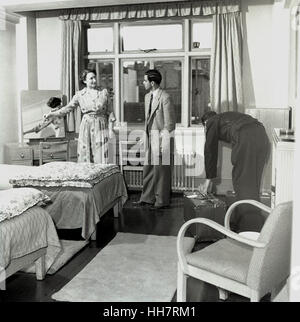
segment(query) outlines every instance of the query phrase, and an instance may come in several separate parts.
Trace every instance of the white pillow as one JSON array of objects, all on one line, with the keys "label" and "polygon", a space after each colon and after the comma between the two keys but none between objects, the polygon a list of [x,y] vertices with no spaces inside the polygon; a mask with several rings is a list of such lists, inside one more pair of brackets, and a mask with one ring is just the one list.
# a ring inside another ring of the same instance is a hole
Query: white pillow
[{"label": "white pillow", "polygon": [[42,205],[47,203],[51,201],[49,197],[42,192],[33,188],[29,188],[13,188],[6,190],[0,191],[0,222],[4,220],[9,219],[21,214],[28,209],[38,204]]},{"label": "white pillow", "polygon": [[13,188],[13,185],[9,183],[9,180],[13,177],[19,174],[23,174],[27,172],[28,171],[32,171],[30,170],[34,167],[30,166],[18,165],[14,165],[0,164],[0,190],[8,189]]}]

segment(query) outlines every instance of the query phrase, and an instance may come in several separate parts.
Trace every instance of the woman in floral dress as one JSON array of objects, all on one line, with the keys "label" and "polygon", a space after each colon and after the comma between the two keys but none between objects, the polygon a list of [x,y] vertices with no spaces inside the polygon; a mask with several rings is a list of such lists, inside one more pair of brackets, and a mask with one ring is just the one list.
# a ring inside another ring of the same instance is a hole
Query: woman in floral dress
[{"label": "woman in floral dress", "polygon": [[80,126],[79,133],[77,155],[78,153],[78,162],[108,163],[108,134],[109,122],[111,126],[116,120],[115,118],[110,98],[107,89],[99,90],[96,83],[96,71],[87,69],[81,73],[81,80],[85,86],[84,88],[76,93],[68,104],[57,111],[48,113],[46,118],[51,119],[58,116],[63,116],[79,106],[83,115]]}]

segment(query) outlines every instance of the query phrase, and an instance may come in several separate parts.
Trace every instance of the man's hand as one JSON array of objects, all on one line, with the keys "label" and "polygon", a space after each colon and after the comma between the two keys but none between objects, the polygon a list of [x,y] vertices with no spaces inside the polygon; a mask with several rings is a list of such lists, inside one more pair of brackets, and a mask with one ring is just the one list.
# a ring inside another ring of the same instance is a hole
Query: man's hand
[{"label": "man's hand", "polygon": [[212,190],[213,185],[211,179],[206,179],[204,183],[199,185],[199,189],[198,187],[200,193],[205,194],[211,192]]}]

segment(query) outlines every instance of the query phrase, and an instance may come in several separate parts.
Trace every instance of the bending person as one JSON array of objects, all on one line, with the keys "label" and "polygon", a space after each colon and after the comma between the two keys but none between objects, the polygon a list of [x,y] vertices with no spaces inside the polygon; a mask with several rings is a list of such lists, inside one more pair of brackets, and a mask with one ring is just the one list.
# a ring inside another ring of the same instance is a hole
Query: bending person
[{"label": "bending person", "polygon": [[[263,169],[268,156],[270,143],[263,124],[249,115],[237,112],[226,112],[218,114],[212,111],[203,114],[202,121],[205,128],[206,135],[206,139],[204,151],[206,178],[205,182],[199,186],[200,192],[205,193],[211,189],[212,181],[217,175],[218,147],[218,142],[223,141],[232,144],[231,162],[233,166],[232,173],[232,181],[234,190],[236,194],[236,200],[250,199],[259,200],[260,186]],[[254,231],[260,231],[264,221],[262,216],[253,210],[252,206],[238,206],[238,210],[232,219],[233,228],[237,231],[243,231],[247,230]]]},{"label": "bending person", "polygon": [[87,69],[82,72],[80,79],[85,86],[85,87],[74,95],[71,101],[65,106],[58,111],[49,113],[47,116],[48,120],[58,116],[63,116],[75,109],[75,108],[80,107],[83,117],[81,121],[79,132],[77,155],[78,157],[78,162],[108,163],[108,136],[109,138],[108,128],[111,128],[116,119],[114,115],[109,93],[108,93],[107,89],[99,90],[96,85],[96,71]]}]

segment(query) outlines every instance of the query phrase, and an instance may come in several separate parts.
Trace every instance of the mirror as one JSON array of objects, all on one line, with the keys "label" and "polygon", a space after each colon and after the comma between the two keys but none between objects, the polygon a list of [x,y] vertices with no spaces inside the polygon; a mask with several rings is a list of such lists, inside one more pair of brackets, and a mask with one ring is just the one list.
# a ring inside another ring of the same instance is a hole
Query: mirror
[{"label": "mirror", "polygon": [[50,112],[51,108],[47,104],[47,103],[51,97],[57,97],[63,101],[63,96],[61,91],[57,90],[25,90],[21,92],[21,100],[22,122],[22,130],[24,139],[35,139],[60,138],[64,138],[66,134],[65,127],[65,118],[57,118],[51,123],[44,127],[43,128],[43,123],[44,115]]}]

